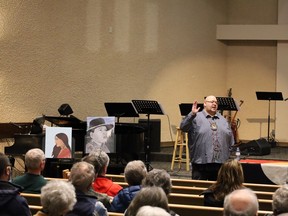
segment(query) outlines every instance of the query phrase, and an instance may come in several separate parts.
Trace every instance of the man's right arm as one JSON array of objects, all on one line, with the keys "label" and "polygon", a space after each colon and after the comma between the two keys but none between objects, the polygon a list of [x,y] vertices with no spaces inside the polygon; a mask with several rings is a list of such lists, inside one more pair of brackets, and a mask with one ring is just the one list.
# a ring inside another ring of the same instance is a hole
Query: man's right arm
[{"label": "man's right arm", "polygon": [[180,129],[184,132],[189,132],[192,126],[192,122],[193,120],[196,116],[200,109],[200,107],[198,107],[198,104],[196,100],[193,103],[191,111],[182,121],[180,125]]},{"label": "man's right arm", "polygon": [[192,126],[192,122],[193,120],[196,116],[196,114],[194,115],[193,116],[191,111],[182,121],[180,124],[180,129],[184,132],[189,132]]}]

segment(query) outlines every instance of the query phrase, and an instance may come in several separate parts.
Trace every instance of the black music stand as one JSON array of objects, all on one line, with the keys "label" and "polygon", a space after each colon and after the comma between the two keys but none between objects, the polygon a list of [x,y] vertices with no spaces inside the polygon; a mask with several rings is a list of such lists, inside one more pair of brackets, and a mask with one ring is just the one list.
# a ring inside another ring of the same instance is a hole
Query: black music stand
[{"label": "black music stand", "polygon": [[224,110],[232,111],[236,111],[240,109],[239,108],[237,104],[236,104],[234,99],[231,97],[216,97],[218,104],[218,110],[220,110],[222,114]]},{"label": "black music stand", "polygon": [[[193,104],[191,103],[181,103],[180,105],[179,103],[179,107],[181,115],[182,116],[186,116],[191,112]],[[204,107],[204,104],[203,103],[199,103],[198,102],[197,107],[200,107],[199,111],[202,111]]]},{"label": "black music stand", "polygon": [[118,102],[108,102],[104,103],[108,116],[115,116],[117,119],[117,123],[119,123],[120,116],[121,117],[139,117],[139,115],[136,111],[132,103],[130,102],[126,103]]},{"label": "black music stand", "polygon": [[256,92],[257,100],[267,100],[269,101],[268,104],[268,134],[267,139],[268,143],[272,144],[270,142],[269,133],[270,135],[270,101],[272,100],[282,100],[283,102],[283,97],[282,92]]},{"label": "black music stand", "polygon": [[148,172],[149,171],[151,170],[150,167],[152,168],[150,164],[150,135],[150,116],[151,114],[158,115],[164,115],[164,113],[160,105],[157,101],[145,100],[132,100],[132,102],[134,106],[139,114],[146,114],[147,116],[147,129],[148,129],[147,133],[147,137],[145,137],[145,164]]}]

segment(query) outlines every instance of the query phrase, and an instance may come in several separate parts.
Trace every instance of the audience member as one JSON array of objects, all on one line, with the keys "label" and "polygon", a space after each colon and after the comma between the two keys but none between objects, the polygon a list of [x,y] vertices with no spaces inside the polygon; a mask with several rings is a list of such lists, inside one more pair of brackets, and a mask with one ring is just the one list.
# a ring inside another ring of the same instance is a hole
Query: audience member
[{"label": "audience member", "polygon": [[25,155],[25,164],[27,171],[25,174],[21,176],[17,176],[12,182],[23,187],[23,192],[30,193],[40,193],[42,188],[47,182],[41,174],[41,173],[44,169],[45,165],[45,157],[44,153],[41,149],[37,148],[33,148],[28,151]]},{"label": "audience member", "polygon": [[97,192],[106,194],[113,197],[117,195],[118,193],[122,188],[119,184],[115,184],[113,181],[106,177],[105,177],[109,163],[110,160],[108,155],[104,151],[100,149],[95,149],[97,150],[91,151],[89,155],[83,158],[83,161],[85,161],[92,164],[93,165],[95,169],[95,173],[97,176],[94,181],[92,185],[94,190]]},{"label": "audience member", "polygon": [[41,200],[42,210],[37,212],[34,216],[61,216],[72,210],[76,202],[76,198],[75,189],[73,185],[69,182],[61,180],[51,180],[53,181],[49,181],[46,185],[42,187],[41,192]]},{"label": "audience member", "polygon": [[170,216],[170,214],[162,208],[153,206],[148,206],[148,205],[146,206],[142,206],[138,211],[136,215],[137,216]]},{"label": "audience member", "polygon": [[114,198],[111,204],[110,212],[111,211],[117,212],[121,212],[123,213],[128,207],[130,203],[136,194],[140,191],[141,187],[141,183],[144,178],[145,178],[147,174],[147,170],[144,163],[140,160],[133,160],[135,161],[130,161],[126,166],[124,170],[125,181],[128,183],[128,187],[121,190]]},{"label": "audience member", "polygon": [[244,188],[243,184],[244,180],[243,170],[242,167],[241,163],[236,160],[230,159],[229,159],[222,165],[218,173],[217,181],[211,185],[208,189],[203,192],[204,196],[204,205],[206,206],[223,207],[224,197],[234,190]]},{"label": "audience member", "polygon": [[255,194],[252,190],[248,188],[243,188],[245,189],[239,189],[235,190],[226,196],[224,200],[224,216],[244,216],[242,215],[249,216],[257,216],[258,214],[259,205],[257,197]]},{"label": "audience member", "polygon": [[142,188],[131,202],[124,215],[127,216],[135,216],[140,208],[143,206],[149,205],[150,206],[159,207],[163,209],[168,213],[169,211],[168,203],[168,199],[165,193],[162,188],[153,186],[152,187],[148,187]]},{"label": "audience member", "polygon": [[8,157],[4,154],[0,152],[0,215],[17,215],[30,216],[31,214],[30,210],[27,203],[26,199],[21,196],[20,195],[21,190],[20,186],[14,185],[15,184],[9,182],[11,175],[12,168],[9,160]]},{"label": "audience member", "polygon": [[287,216],[288,214],[288,185],[284,185],[277,189],[273,195],[273,200],[272,204],[273,214],[275,216]]},{"label": "audience member", "polygon": [[[146,176],[142,182],[142,187],[149,187],[154,186],[161,187],[167,196],[169,195],[171,191],[172,185],[171,179],[169,173],[166,172],[168,171],[161,169],[155,169],[154,167],[154,169],[148,172]],[[177,215],[174,211],[170,210],[170,215],[174,216]]]},{"label": "audience member", "polygon": [[153,169],[147,173],[146,177],[143,179],[142,183],[142,187],[154,186],[161,187],[164,191],[167,196],[169,195],[171,191],[172,185],[171,179],[169,173],[166,172],[168,171],[161,169],[157,169],[155,168]]},{"label": "audience member", "polygon": [[94,166],[86,162],[82,161],[83,162],[78,162],[73,165],[71,169],[70,176],[69,178],[76,190],[76,195],[77,201],[72,211],[68,212],[66,216],[87,215],[85,216],[93,215],[97,215],[106,216],[107,214],[107,210],[101,202],[97,200],[98,199],[94,196],[90,196],[86,194],[88,193],[91,187],[95,177]]}]

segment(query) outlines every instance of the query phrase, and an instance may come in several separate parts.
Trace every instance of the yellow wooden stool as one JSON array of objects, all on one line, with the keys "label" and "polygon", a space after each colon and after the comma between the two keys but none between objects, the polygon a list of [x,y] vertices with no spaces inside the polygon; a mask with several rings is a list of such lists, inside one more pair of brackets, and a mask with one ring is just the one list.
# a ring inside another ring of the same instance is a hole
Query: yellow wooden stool
[{"label": "yellow wooden stool", "polygon": [[177,127],[176,136],[175,140],[173,153],[171,167],[172,172],[174,169],[174,163],[177,162],[178,162],[178,166],[180,170],[181,167],[181,163],[184,162],[182,163],[186,162],[186,170],[189,171],[190,167],[190,161],[188,143],[188,133],[185,133],[181,131],[179,127]]}]

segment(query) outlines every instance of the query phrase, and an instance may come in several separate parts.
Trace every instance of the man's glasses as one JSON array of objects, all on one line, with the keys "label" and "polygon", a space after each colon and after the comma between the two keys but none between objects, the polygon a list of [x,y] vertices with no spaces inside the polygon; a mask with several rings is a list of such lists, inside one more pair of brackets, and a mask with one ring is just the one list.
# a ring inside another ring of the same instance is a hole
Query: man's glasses
[{"label": "man's glasses", "polygon": [[218,102],[216,101],[206,101],[206,102],[218,104]]}]

